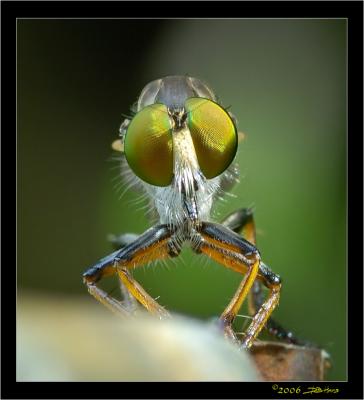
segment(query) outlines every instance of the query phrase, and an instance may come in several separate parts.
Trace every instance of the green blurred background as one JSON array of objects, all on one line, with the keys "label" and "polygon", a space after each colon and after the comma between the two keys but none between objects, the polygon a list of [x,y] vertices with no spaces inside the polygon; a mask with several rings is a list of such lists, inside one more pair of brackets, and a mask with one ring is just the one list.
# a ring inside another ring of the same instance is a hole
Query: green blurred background
[{"label": "green blurred background", "polygon": [[[106,239],[108,233],[143,232],[149,225],[136,193],[128,192],[121,198],[114,185],[119,182],[117,164],[112,158],[111,143],[117,136],[119,125],[144,86],[150,81],[167,75],[188,74],[206,81],[214,89],[225,106],[229,105],[239,122],[239,127],[247,136],[238,154],[242,182],[232,190],[236,196],[217,206],[221,217],[242,206],[254,206],[258,232],[258,246],[266,263],[283,278],[283,287],[280,305],[274,314],[276,319],[302,337],[321,345],[331,354],[333,366],[327,378],[335,380],[346,380],[346,20],[126,20],[17,20],[17,57],[18,242],[18,295],[29,293],[85,298],[96,307],[101,307],[88,295],[80,277],[85,269],[112,250]],[[168,309],[205,319],[219,314],[227,304],[240,281],[239,275],[212,262],[207,263],[187,250],[168,270],[165,266],[136,269],[135,275],[142,285]]]}]

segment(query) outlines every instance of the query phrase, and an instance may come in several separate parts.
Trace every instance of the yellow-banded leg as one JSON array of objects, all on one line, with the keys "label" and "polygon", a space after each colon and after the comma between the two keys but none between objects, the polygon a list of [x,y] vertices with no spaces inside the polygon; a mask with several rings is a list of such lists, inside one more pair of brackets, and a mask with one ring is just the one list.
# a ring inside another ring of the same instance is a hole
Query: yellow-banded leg
[{"label": "yellow-banded leg", "polygon": [[[237,233],[241,235],[252,244],[256,245],[256,232],[252,209],[246,208],[242,208],[228,215],[222,222],[223,225],[228,227]],[[292,344],[309,346],[313,344],[303,339],[298,338],[290,331],[281,326],[281,325],[271,318],[269,318],[265,324],[269,334],[279,339]],[[257,313],[264,303],[264,295],[261,282],[259,279],[254,282],[248,298],[248,306],[249,314],[253,316]],[[263,262],[263,268],[269,269]]]},{"label": "yellow-banded leg", "polygon": [[232,269],[240,273],[245,273],[245,276],[231,301],[222,314],[220,319],[225,328],[225,332],[229,335],[233,335],[231,325],[235,318],[248,293],[256,279],[260,279],[270,290],[269,296],[255,315],[248,329],[242,342],[243,347],[249,348],[263,327],[269,317],[278,303],[281,285],[279,276],[275,274],[271,271],[261,262],[259,253],[255,246],[230,229],[222,225],[207,222],[203,222],[200,227],[199,232],[203,239],[198,249],[224,266]]},{"label": "yellow-banded leg", "polygon": [[87,270],[83,275],[83,279],[88,288],[90,294],[112,311],[120,315],[126,315],[130,314],[129,310],[119,301],[110,296],[96,285],[101,278],[117,274],[128,292],[151,313],[156,314],[160,317],[166,317],[170,314],[152,298],[131,275],[129,271],[132,269],[145,264],[151,261],[162,259],[172,255],[168,245],[168,242],[173,232],[167,225],[160,225],[149,229],[131,243],[119,250],[102,259],[98,263]]}]

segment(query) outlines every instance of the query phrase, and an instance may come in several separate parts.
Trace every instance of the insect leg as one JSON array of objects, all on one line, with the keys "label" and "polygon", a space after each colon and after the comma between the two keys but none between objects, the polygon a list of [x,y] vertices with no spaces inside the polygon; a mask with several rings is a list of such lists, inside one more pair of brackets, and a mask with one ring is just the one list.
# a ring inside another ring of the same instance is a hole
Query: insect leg
[{"label": "insect leg", "polygon": [[261,279],[266,287],[270,290],[268,297],[261,305],[257,312],[254,316],[252,321],[245,333],[243,341],[243,347],[249,348],[259,333],[265,325],[273,311],[278,304],[280,295],[281,285],[281,280],[279,276],[275,274],[264,264],[260,262],[259,268],[258,279]]},{"label": "insect leg", "polygon": [[[222,221],[223,225],[228,227],[235,232],[240,234],[252,244],[256,245],[256,232],[252,209],[246,208],[242,208],[230,214]],[[304,340],[298,338],[290,331],[281,326],[281,325],[271,318],[270,317],[266,323],[266,327],[269,333],[270,334],[278,339],[297,345],[309,345],[310,343]],[[248,307],[250,315],[255,315],[264,302],[264,295],[261,282],[257,279],[253,284],[252,290],[249,293],[249,307]],[[263,263],[262,263],[264,267],[270,269]]]},{"label": "insect leg", "polygon": [[99,280],[105,276],[117,274],[129,293],[145,307],[150,312],[163,316],[169,316],[168,312],[153,299],[132,277],[129,270],[145,264],[151,261],[165,258],[171,255],[171,251],[169,247],[168,242],[173,232],[167,225],[160,225],[149,229],[134,241],[123,248],[102,259],[95,265],[87,270],[83,276],[84,282],[87,286],[91,294],[98,300],[114,312],[120,313],[119,307],[115,305],[116,300],[108,296],[99,288],[95,285]]},{"label": "insect leg", "polygon": [[255,246],[236,233],[222,225],[204,222],[201,226],[200,231],[203,240],[199,247],[199,251],[206,254],[221,264],[240,273],[246,273],[235,294],[230,302],[220,317],[221,321],[224,325],[226,333],[231,336],[232,332],[231,324],[232,324],[256,278],[262,279],[264,283],[270,290],[270,294],[268,298],[255,315],[251,324],[248,329],[243,342],[244,347],[250,347],[256,337],[264,326],[266,321],[278,303],[280,287],[280,278],[269,270],[262,267],[259,253]]},{"label": "insect leg", "polygon": [[96,284],[96,282],[105,277],[115,275],[115,270],[113,264],[113,260],[120,251],[118,250],[100,260],[99,262],[87,270],[83,275],[83,280],[87,287],[90,294],[98,300],[98,301],[117,314],[123,316],[129,316],[130,312],[127,307],[123,306],[121,302],[112,297],[106,292],[98,287]]},{"label": "insect leg", "polygon": [[[137,239],[140,235],[133,233],[126,233],[118,235],[110,234],[109,233],[108,238],[115,250],[120,249],[131,243]],[[123,298],[123,303],[127,308],[130,312],[134,312],[138,306],[136,299],[132,296],[123,283],[119,277],[120,288]]]},{"label": "insect leg", "polygon": [[[226,226],[235,232],[243,236],[247,240],[254,245],[256,245],[256,231],[255,224],[253,216],[253,210],[250,208],[241,208],[228,215],[222,222],[223,225]],[[253,284],[252,290],[249,292],[248,303],[248,309],[250,315],[254,315],[264,302],[264,298],[261,281],[256,280]],[[271,331],[267,325],[268,330],[271,334],[275,335],[275,330]],[[268,323],[271,321],[269,319]]]}]

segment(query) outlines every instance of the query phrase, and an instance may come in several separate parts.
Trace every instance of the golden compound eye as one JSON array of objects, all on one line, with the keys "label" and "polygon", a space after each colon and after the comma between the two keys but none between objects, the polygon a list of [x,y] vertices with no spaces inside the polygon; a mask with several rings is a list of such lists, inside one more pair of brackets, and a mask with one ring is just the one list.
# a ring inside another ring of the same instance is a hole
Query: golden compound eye
[{"label": "golden compound eye", "polygon": [[237,150],[238,138],[236,128],[230,116],[221,106],[210,100],[202,98],[189,98],[185,103],[185,107],[188,114],[188,126],[191,134],[200,168],[206,178],[211,179],[219,175],[226,170],[233,160]]},{"label": "golden compound eye", "polygon": [[154,104],[144,108],[135,115],[128,126],[125,138],[124,147],[125,156],[130,167],[137,176],[144,181],[152,185],[159,186],[167,186],[171,183],[173,176],[173,159],[172,136],[172,129],[166,106],[162,104]]}]

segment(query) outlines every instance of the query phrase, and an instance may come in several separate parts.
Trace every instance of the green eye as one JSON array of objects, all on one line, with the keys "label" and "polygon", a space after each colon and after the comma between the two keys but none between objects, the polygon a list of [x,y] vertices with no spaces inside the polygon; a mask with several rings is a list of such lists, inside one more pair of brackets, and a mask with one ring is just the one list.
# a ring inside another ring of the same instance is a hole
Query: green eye
[{"label": "green eye", "polygon": [[167,186],[171,183],[173,176],[173,159],[172,136],[172,130],[166,106],[162,104],[154,104],[144,108],[135,115],[128,126],[125,138],[124,147],[125,156],[130,167],[139,178],[152,185],[159,186]]},{"label": "green eye", "polygon": [[236,128],[231,118],[224,109],[213,101],[202,98],[189,98],[185,103],[185,108],[188,113],[188,126],[191,134],[200,168],[206,178],[210,179],[216,177],[226,170],[236,155],[238,141]]}]

